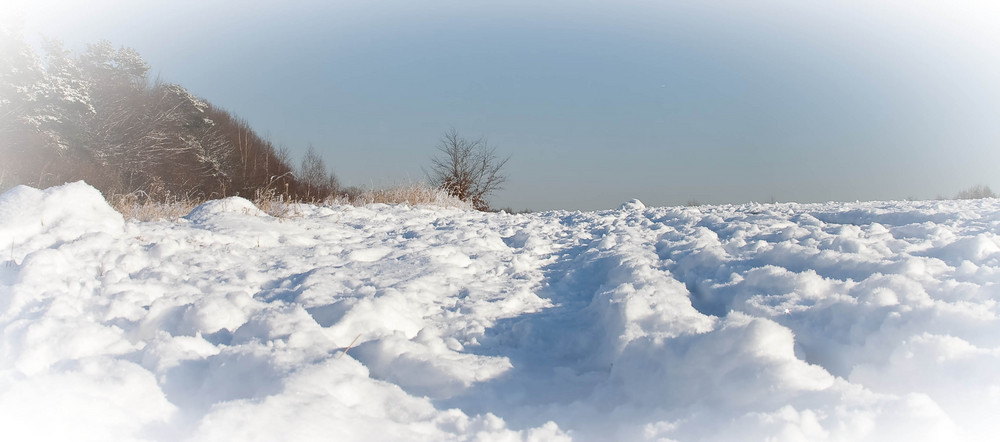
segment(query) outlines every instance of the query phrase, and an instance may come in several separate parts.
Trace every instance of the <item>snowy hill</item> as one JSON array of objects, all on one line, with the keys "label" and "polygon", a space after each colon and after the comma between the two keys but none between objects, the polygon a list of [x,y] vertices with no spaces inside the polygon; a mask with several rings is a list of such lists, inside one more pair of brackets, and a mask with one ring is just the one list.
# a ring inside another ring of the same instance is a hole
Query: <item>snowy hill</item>
[{"label": "snowy hill", "polygon": [[995,437],[1000,409],[1000,200],[754,205],[687,208],[647,208],[635,200],[614,211],[512,215],[400,206],[300,207],[292,218],[271,218],[237,197],[205,203],[180,222],[127,223],[89,185],[74,183],[42,191],[20,186],[0,196],[0,359],[0,435],[5,440],[863,440],[984,440]]}]

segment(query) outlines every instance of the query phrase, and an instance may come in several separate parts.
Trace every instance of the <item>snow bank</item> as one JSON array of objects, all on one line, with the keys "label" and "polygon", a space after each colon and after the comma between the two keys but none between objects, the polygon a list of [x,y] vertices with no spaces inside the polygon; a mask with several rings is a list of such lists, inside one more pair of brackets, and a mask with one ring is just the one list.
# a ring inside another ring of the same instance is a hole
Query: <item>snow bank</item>
[{"label": "snow bank", "polygon": [[125,223],[90,186],[76,183],[42,191],[19,186],[0,197],[0,238],[13,248],[0,270],[0,429],[4,439],[71,440],[457,440],[989,440],[998,430],[993,418],[1000,412],[1000,236],[1000,203],[996,200],[911,203],[787,204],[649,209],[636,199],[613,211],[512,215],[400,206],[300,207],[292,219],[271,218],[238,197],[205,203],[179,222]]},{"label": "snow bank", "polygon": [[43,191],[25,186],[18,186],[0,195],[0,246],[6,249],[3,258],[18,263],[30,252],[77,239],[85,235],[103,233],[120,234],[124,227],[124,221],[121,215],[109,206],[99,191],[81,181],[47,189]]}]

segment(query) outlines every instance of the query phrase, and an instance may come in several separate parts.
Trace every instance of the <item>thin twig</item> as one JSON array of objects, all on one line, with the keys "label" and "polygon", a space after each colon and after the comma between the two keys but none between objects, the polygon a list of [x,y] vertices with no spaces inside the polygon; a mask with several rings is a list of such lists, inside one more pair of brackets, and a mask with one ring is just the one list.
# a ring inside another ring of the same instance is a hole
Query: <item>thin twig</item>
[{"label": "thin twig", "polygon": [[347,352],[347,351],[351,349],[360,337],[361,336],[360,334],[356,336],[356,337],[351,343],[349,346],[347,346],[337,358],[338,359],[339,359],[344,356]]}]

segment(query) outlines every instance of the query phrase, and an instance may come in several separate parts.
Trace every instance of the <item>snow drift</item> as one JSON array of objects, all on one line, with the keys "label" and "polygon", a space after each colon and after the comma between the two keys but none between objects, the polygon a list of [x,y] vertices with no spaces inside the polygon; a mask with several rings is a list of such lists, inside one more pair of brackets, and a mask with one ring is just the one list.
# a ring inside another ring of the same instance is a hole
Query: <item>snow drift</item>
[{"label": "snow drift", "polygon": [[4,439],[89,440],[986,440],[996,434],[1000,403],[1000,236],[1000,200],[750,205],[688,208],[648,208],[635,199],[612,211],[513,215],[401,206],[337,207],[301,206],[293,218],[271,218],[240,198],[208,202],[177,222],[126,223],[92,187],[77,182],[45,191],[20,186],[0,196],[0,247],[9,248],[0,267],[0,432]]}]

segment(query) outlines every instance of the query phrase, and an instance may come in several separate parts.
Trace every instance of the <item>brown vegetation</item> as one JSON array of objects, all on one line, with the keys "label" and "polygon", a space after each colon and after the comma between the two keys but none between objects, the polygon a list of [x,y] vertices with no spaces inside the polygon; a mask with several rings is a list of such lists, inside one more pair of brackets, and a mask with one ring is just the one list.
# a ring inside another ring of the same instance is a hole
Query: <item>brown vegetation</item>
[{"label": "brown vegetation", "polygon": [[11,30],[0,28],[0,157],[0,191],[20,183],[42,188],[82,179],[101,190],[110,199],[118,198],[142,204],[147,201],[171,204],[177,201],[193,201],[236,195],[252,198],[262,192],[281,195],[285,198],[327,198],[336,188],[324,188],[325,194],[297,179],[286,153],[276,150],[270,142],[257,135],[246,122],[196,97],[179,85],[147,79],[149,68],[136,51],[102,42],[90,46],[83,54],[73,55],[56,42],[46,43],[41,57]]},{"label": "brown vegetation", "polygon": [[[316,203],[324,205],[348,205],[361,207],[373,204],[405,205],[444,208],[472,209],[470,204],[450,195],[442,189],[431,187],[421,182],[407,185],[399,185],[381,189],[369,189],[365,190],[354,188]],[[141,221],[173,221],[187,215],[191,210],[204,201],[170,196],[160,199],[152,199],[138,192],[133,194],[116,195],[108,199],[112,206],[128,220]],[[299,213],[300,201],[287,199],[284,195],[275,192],[261,191],[250,200],[261,210],[271,216],[282,218],[294,217]],[[507,213],[516,213],[509,209]]]}]

